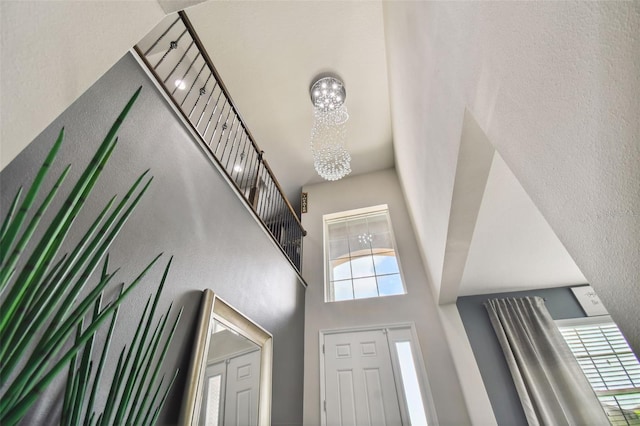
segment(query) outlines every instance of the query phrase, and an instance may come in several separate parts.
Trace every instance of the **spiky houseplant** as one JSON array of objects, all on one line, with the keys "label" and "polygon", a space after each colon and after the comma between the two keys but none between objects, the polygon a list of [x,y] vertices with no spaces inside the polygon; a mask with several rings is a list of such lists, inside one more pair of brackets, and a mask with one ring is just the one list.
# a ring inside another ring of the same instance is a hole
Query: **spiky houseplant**
[{"label": "spiky houseplant", "polygon": [[[102,378],[102,369],[109,350],[109,342],[116,320],[117,310],[112,318],[97,368],[94,372],[91,360],[95,342],[93,338],[88,340],[82,352],[73,357],[70,364],[60,425],[109,425],[113,424],[142,425],[155,424],[161,409],[178,372],[177,370],[158,401],[164,380],[164,376],[157,382],[159,371],[181,315],[182,309],[175,319],[168,336],[164,341],[158,353],[171,308],[159,319],[153,333],[149,334],[157,304],[171,264],[170,259],[165,270],[158,290],[149,309],[152,297],[148,299],[134,336],[128,347],[121,350],[117,367],[112,377],[110,390],[101,414],[95,404],[96,394]],[[93,318],[96,318],[100,310],[100,300],[97,300],[94,309]],[[107,274],[108,258],[103,268],[102,277]],[[79,327],[76,339],[82,334]],[[88,395],[88,402],[85,408],[84,401]]]},{"label": "spiky houseplant", "polygon": [[[107,340],[97,369],[87,407],[88,412],[94,412],[95,390],[100,379],[118,307],[161,256],[154,258],[129,286],[121,288],[114,300],[102,307],[102,292],[113,279],[117,271],[109,272],[106,258],[98,284],[89,290],[93,272],[149,187],[152,178],[143,173],[131,187],[123,199],[116,204],[116,196],[110,199],[80,240],[70,252],[61,255],[60,251],[76,218],[81,211],[118,141],[116,134],[140,93],[140,87],[127,103],[54,218],[43,230],[39,241],[31,241],[43,217],[69,173],[70,165],[65,168],[34,212],[34,204],[64,138],[63,128],[22,201],[22,187],[17,193],[0,228],[0,371],[0,424],[6,426],[18,423],[50,382],[70,363],[75,364],[78,352],[82,351],[79,372],[69,375],[62,420],[68,424],[79,424],[78,410],[83,407],[92,369],[91,356],[95,333],[107,318],[112,318]],[[135,345],[137,352],[128,368],[121,368],[115,373],[112,387],[117,393],[121,382],[128,393],[143,392],[142,385],[154,386],[155,380],[140,381],[135,370],[152,361],[166,320],[165,316],[162,325],[157,327],[149,342],[136,336],[130,346],[129,359]],[[139,398],[120,399],[116,411],[116,419],[133,412],[130,405]],[[148,329],[171,262],[169,261],[146,324]],[[177,320],[163,346],[165,352],[177,324]],[[154,400],[151,419],[160,411],[158,404]],[[104,410],[112,410],[116,403],[110,398]],[[75,330],[77,336],[72,344],[64,347]],[[89,425],[100,419],[89,416],[84,419]],[[93,312],[85,326],[84,320],[93,305]],[[110,422],[110,416],[103,416],[99,423]],[[154,368],[155,377],[161,359]]]}]

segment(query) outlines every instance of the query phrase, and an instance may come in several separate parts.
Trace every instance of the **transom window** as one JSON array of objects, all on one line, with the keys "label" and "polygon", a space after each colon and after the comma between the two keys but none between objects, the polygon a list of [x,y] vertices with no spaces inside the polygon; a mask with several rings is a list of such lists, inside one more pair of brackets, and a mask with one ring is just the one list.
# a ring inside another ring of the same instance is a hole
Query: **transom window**
[{"label": "transom window", "polygon": [[405,294],[405,290],[396,253],[394,240],[387,205],[382,205],[369,208],[348,211],[324,216],[326,273],[325,274],[325,301],[336,301]]}]

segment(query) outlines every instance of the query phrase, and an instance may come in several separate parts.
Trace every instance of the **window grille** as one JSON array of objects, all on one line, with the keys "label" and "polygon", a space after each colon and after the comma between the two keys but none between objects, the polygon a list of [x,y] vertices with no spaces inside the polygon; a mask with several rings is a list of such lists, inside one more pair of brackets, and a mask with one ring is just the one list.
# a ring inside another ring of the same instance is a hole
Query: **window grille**
[{"label": "window grille", "polygon": [[598,397],[606,412],[612,425],[640,425],[640,363],[615,323],[611,322],[610,317],[593,317],[573,320],[557,321],[561,332]]},{"label": "window grille", "polygon": [[325,277],[326,301],[336,301],[405,294],[405,288],[402,280],[387,206],[383,205],[364,209],[355,210],[324,216],[326,273]]}]

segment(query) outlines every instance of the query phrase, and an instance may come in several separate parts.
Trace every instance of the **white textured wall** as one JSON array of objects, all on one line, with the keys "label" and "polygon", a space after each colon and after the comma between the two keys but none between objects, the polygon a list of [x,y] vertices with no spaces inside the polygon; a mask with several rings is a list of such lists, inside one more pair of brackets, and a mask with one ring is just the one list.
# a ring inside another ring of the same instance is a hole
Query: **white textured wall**
[{"label": "white textured wall", "polygon": [[0,5],[1,34],[0,48],[0,170],[4,167],[48,125],[95,82],[151,29],[165,14],[156,0],[132,1],[63,1],[1,0]]},{"label": "white textured wall", "polygon": [[[471,424],[465,405],[465,397],[462,392],[439,314],[439,309],[427,283],[427,279],[417,248],[417,244],[395,170],[391,169],[385,171],[345,178],[339,181],[305,186],[302,191],[308,192],[308,213],[302,215],[302,223],[308,234],[304,240],[303,274],[308,284],[305,309],[304,424],[310,426],[320,424],[320,404],[319,331],[349,327],[359,327],[411,322],[415,323],[439,424],[446,425],[460,425]],[[381,204],[388,205],[407,294],[403,295],[329,303],[324,303],[323,226],[322,215]]]},{"label": "white textured wall", "polygon": [[525,3],[387,2],[384,6],[396,164],[430,277],[436,288],[440,282],[456,159],[465,107],[469,109],[491,141],[611,312],[638,353],[640,350],[640,118],[640,2],[529,2]]},{"label": "white textured wall", "polygon": [[459,290],[460,296],[556,287],[585,284],[586,279],[556,235],[498,153],[493,158],[482,203],[479,210],[475,229]]}]

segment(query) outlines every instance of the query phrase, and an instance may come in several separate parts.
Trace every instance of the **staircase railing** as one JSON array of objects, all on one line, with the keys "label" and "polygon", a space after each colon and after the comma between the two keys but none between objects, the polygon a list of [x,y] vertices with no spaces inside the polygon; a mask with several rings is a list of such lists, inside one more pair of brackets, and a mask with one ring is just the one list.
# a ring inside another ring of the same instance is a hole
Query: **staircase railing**
[{"label": "staircase railing", "polygon": [[135,50],[186,121],[200,137],[199,141],[214,158],[299,273],[301,272],[302,240],[306,233],[273,173],[236,107],[230,95],[188,18],[184,12],[179,12],[177,19],[164,21],[135,46]]}]

